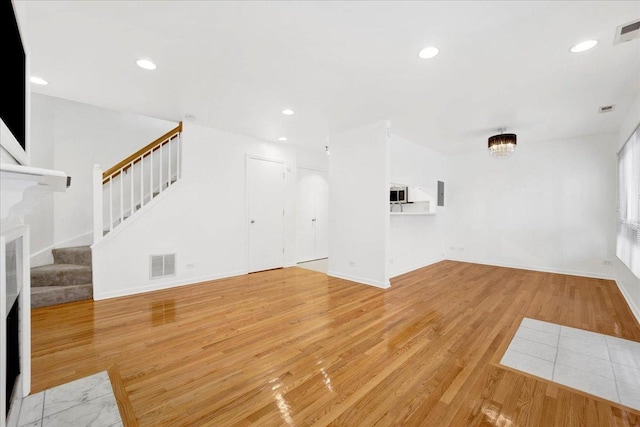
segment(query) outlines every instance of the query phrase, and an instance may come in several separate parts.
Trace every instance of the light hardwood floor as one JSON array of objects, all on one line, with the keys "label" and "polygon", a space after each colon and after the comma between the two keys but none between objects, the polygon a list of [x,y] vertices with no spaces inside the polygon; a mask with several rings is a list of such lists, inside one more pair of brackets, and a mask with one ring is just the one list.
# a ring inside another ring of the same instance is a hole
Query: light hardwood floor
[{"label": "light hardwood floor", "polygon": [[360,285],[298,268],[275,270],[163,291],[98,302],[83,302],[32,310],[33,392],[41,390],[106,369],[118,372],[140,426],[228,426],[235,425],[448,426],[486,425],[507,426],[577,426],[640,425],[640,413],[573,390],[504,368],[497,365],[523,316],[640,341],[640,329],[614,283],[610,281],[446,261],[393,279],[391,288],[386,290]]}]

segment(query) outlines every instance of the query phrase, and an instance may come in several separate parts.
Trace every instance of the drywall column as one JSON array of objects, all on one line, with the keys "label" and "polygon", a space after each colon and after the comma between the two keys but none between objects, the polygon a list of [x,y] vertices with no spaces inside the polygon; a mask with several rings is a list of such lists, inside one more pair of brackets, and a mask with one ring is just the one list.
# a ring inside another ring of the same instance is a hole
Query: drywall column
[{"label": "drywall column", "polygon": [[329,230],[329,275],[365,284],[385,288],[389,286],[389,278],[387,268],[389,233],[388,191],[389,185],[389,146],[387,134],[388,122],[381,122],[375,124],[344,132],[332,137],[330,148],[331,153],[329,161],[329,205],[330,209]]}]

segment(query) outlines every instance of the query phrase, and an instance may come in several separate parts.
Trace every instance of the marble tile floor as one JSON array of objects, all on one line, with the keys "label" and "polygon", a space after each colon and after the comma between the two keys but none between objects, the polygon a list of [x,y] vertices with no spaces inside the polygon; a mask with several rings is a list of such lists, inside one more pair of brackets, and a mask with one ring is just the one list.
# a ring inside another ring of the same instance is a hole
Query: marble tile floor
[{"label": "marble tile floor", "polygon": [[528,318],[524,318],[501,360],[502,365],[618,403],[640,411],[640,343],[605,335]]},{"label": "marble tile floor", "polygon": [[298,267],[318,272],[322,273],[327,274],[328,268],[328,258],[319,259],[305,262],[298,263],[297,266]]},{"label": "marble tile floor", "polygon": [[93,375],[52,388],[29,396],[23,400],[18,423],[18,427],[108,427],[123,426],[114,394],[112,388],[108,373],[104,371]]}]

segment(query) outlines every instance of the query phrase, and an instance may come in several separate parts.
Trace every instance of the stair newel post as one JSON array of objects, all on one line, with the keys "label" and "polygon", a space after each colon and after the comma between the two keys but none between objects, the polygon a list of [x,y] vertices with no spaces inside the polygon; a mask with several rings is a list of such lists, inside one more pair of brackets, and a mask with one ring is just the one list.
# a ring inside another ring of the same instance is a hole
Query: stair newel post
[{"label": "stair newel post", "polygon": [[95,164],[93,168],[93,219],[94,235],[93,242],[94,244],[98,242],[102,239],[103,235],[103,172],[99,164]]}]

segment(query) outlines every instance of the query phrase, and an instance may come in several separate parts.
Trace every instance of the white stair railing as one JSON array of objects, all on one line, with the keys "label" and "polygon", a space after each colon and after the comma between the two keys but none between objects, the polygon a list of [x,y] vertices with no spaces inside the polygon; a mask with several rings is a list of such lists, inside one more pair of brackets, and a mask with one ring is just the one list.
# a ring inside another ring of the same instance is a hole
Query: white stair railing
[{"label": "white stair railing", "polygon": [[103,236],[120,226],[130,217],[181,178],[181,142],[182,122],[177,127],[112,167],[103,172],[99,165],[94,165],[93,180],[94,244],[101,240]]}]

